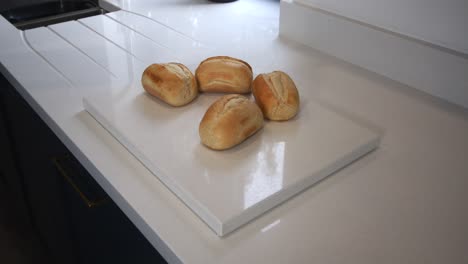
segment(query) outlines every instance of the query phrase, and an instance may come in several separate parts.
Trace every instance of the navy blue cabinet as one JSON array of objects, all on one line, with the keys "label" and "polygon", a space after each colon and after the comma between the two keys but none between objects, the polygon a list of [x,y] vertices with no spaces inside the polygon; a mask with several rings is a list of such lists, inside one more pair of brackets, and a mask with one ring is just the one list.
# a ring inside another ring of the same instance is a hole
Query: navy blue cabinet
[{"label": "navy blue cabinet", "polygon": [[12,164],[16,162],[19,171],[15,174],[0,175],[3,179],[14,178],[23,186],[14,191],[20,197],[25,197],[23,203],[34,229],[40,237],[51,258],[51,262],[60,263],[90,264],[95,263],[166,263],[154,248],[108,196],[48,127],[15,90],[2,76],[1,103],[2,115],[6,121],[0,132],[11,136],[3,136],[3,141],[8,142],[12,150]]}]

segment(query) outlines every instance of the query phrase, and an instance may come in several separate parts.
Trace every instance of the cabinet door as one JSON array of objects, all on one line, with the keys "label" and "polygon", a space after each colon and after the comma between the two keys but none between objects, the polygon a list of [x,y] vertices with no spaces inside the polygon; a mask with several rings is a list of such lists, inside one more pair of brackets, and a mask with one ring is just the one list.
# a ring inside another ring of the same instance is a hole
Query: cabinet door
[{"label": "cabinet door", "polygon": [[62,155],[68,152],[50,130],[12,87],[8,87],[4,92],[4,106],[10,129],[20,172],[23,177],[25,197],[30,209],[32,223],[46,247],[50,255],[56,263],[76,263],[76,257],[69,227],[65,216],[62,186],[51,159],[53,157]]},{"label": "cabinet door", "polygon": [[20,167],[24,180],[26,199],[30,206],[33,223],[56,263],[79,263],[83,264],[122,263],[156,264],[165,262],[161,256],[94,180],[47,126],[11,86],[6,93],[5,103],[6,113],[11,121],[11,129]]},{"label": "cabinet door", "polygon": [[0,184],[2,184],[4,188],[6,197],[10,206],[10,208],[13,212],[17,221],[16,225],[20,228],[18,231],[27,232],[31,232],[31,223],[26,203],[24,197],[24,193],[22,179],[17,170],[17,165],[14,159],[14,149],[11,140],[11,136],[8,127],[8,120],[6,115],[5,102],[5,93],[9,83],[0,74]]},{"label": "cabinet door", "polygon": [[92,264],[109,263],[121,264],[128,263],[150,264],[166,263],[164,260],[154,248],[144,237],[117,206],[105,193],[81,165],[71,156],[65,156],[56,160],[57,170],[63,176],[64,184],[65,202],[70,205],[67,208],[67,212],[79,253],[80,263]]}]

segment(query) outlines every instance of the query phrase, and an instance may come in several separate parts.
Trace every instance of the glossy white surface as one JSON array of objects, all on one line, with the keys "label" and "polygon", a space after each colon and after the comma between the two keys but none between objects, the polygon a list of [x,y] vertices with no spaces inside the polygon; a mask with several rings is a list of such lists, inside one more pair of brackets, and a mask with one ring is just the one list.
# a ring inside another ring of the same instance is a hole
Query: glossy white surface
[{"label": "glossy white surface", "polygon": [[[93,75],[88,69],[96,65],[90,60],[83,60],[81,70],[88,73],[89,85],[72,85],[48,63],[27,46],[20,32],[0,16],[0,69],[29,103],[73,153],[146,237],[170,263],[415,263],[447,263],[464,264],[468,258],[468,212],[466,208],[468,179],[468,165],[466,161],[468,145],[468,112],[408,87],[278,37],[279,2],[267,0],[241,0],[228,4],[213,4],[202,1],[166,0],[114,0],[115,4],[153,18],[203,43],[211,43],[217,51],[238,55],[243,58],[267,58],[261,64],[253,65],[259,72],[264,68],[282,68],[277,59],[287,59],[291,62],[289,72],[294,79],[297,74],[307,77],[301,87],[307,86],[315,100],[341,114],[373,126],[383,134],[380,148],[352,164],[223,238],[219,238],[187,207],[109,133],[83,109],[82,98],[98,92],[117,92],[126,88],[101,85],[102,79]],[[125,40],[127,35],[118,31],[112,34]],[[93,45],[105,55],[102,42]],[[51,43],[49,52],[61,49]]]},{"label": "glossy white surface", "polygon": [[171,107],[146,93],[140,85],[136,84],[121,94],[108,94],[85,97],[84,102],[85,109],[109,131],[131,152],[219,235],[223,236],[339,169],[375,148],[378,143],[378,136],[369,130],[313,101],[305,87],[298,87],[302,98],[300,112],[294,119],[287,122],[267,122],[263,129],[238,146],[226,151],[214,151],[202,146],[198,133],[199,122],[208,108],[220,95],[202,94],[191,104],[178,108]]},{"label": "glossy white surface", "polygon": [[447,0],[443,1],[435,0],[395,0],[391,1],[383,0],[350,0],[346,1],[334,0],[294,0],[296,1],[347,17],[391,31],[408,36],[463,53],[468,55],[468,37],[465,33],[468,20],[468,2],[464,0]]},{"label": "glossy white surface", "polygon": [[[145,36],[134,31],[122,24],[106,16],[100,16],[96,17],[89,17],[81,20],[78,22],[87,27],[109,41],[113,43],[126,52],[127,52],[148,65],[155,62],[176,61],[180,60],[176,56],[176,52],[159,44]],[[96,50],[99,54],[101,50],[97,49]]]},{"label": "glossy white surface", "polygon": [[[377,28],[375,24],[369,25],[312,7],[302,5],[297,2],[281,1],[281,10],[280,35],[299,42],[336,57],[433,95],[468,108],[468,56],[464,56],[418,41]],[[389,5],[396,4],[392,1],[388,1]]]}]

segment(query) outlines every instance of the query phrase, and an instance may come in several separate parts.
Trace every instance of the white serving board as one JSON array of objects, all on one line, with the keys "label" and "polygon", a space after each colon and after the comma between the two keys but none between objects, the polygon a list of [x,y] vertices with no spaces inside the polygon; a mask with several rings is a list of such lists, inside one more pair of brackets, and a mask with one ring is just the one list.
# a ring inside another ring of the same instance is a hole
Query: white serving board
[{"label": "white serving board", "polygon": [[84,99],[85,109],[112,134],[173,192],[220,236],[225,235],[261,214],[362,156],[377,147],[380,137],[368,129],[318,104],[303,98],[299,116],[287,122],[266,122],[263,129],[241,144],[231,149],[223,151],[213,151],[203,146],[200,142],[198,131],[199,123],[209,105],[221,95],[202,94],[191,104],[178,108],[171,107],[144,92],[141,85],[133,85],[124,92],[117,94],[98,95]]}]

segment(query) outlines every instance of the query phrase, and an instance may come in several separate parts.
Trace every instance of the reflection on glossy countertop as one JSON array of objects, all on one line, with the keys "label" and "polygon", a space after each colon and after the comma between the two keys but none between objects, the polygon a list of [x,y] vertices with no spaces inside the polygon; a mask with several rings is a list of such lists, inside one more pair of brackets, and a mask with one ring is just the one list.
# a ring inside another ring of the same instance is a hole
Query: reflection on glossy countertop
[{"label": "reflection on glossy countertop", "polygon": [[255,161],[257,165],[249,175],[244,188],[244,210],[254,205],[282,189],[283,185],[285,150],[285,141],[280,141],[265,146],[269,150],[258,152],[255,158]]}]

